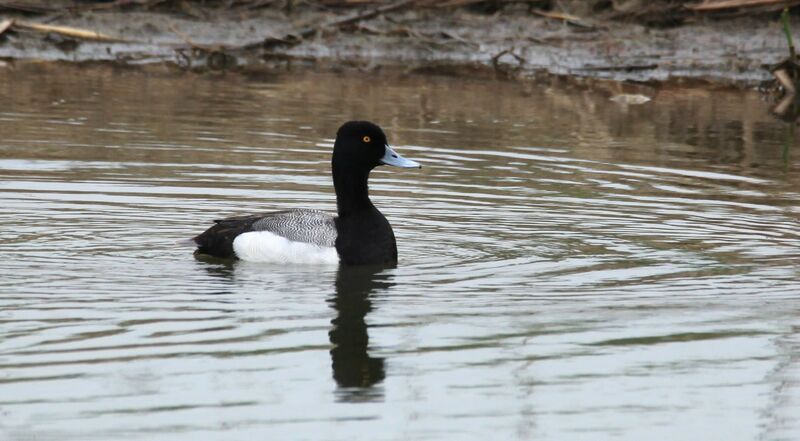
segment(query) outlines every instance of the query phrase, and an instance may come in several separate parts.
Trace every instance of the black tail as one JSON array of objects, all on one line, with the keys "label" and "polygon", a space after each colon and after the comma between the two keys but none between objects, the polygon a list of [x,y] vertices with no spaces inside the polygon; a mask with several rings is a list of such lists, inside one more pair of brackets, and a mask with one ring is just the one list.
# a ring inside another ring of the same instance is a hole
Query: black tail
[{"label": "black tail", "polygon": [[233,248],[233,242],[236,237],[241,234],[252,230],[252,224],[261,217],[260,216],[245,216],[216,220],[214,225],[199,235],[192,239],[198,246],[197,252],[223,258],[236,258]]}]

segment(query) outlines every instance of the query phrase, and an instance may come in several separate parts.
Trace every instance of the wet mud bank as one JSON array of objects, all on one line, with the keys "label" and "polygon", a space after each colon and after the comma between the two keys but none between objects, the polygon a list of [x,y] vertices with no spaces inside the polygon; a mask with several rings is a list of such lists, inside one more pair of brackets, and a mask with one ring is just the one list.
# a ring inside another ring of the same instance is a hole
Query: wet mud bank
[{"label": "wet mud bank", "polygon": [[787,57],[787,40],[775,14],[718,19],[699,16],[670,28],[646,26],[639,21],[625,21],[542,12],[528,7],[507,7],[493,13],[468,9],[419,8],[411,1],[342,8],[313,8],[291,9],[286,7],[165,9],[82,8],[64,12],[0,9],[0,58],[6,67],[20,60],[37,60],[83,62],[103,61],[129,65],[170,64],[193,70],[223,71],[227,70],[256,71],[300,66],[327,70],[350,69],[367,71],[396,70],[412,73],[441,73],[474,76],[495,76],[524,79],[543,75],[653,83],[695,81],[734,86],[753,86],[772,77],[767,67]]}]

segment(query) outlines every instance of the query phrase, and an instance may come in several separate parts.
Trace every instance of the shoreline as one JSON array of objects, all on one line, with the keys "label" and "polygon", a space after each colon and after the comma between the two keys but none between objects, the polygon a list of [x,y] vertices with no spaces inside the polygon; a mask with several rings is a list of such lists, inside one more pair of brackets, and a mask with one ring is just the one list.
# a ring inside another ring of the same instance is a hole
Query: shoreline
[{"label": "shoreline", "polygon": [[[499,13],[488,15],[459,9],[440,13],[426,9],[398,10],[368,16],[376,7],[365,7],[354,13],[306,10],[289,13],[273,9],[258,9],[244,17],[228,10],[203,20],[161,11],[93,11],[61,15],[49,20],[17,14],[1,14],[0,21],[43,24],[44,31],[12,26],[0,34],[0,59],[9,65],[19,61],[103,62],[124,65],[169,64],[196,71],[240,70],[245,72],[303,67],[327,71],[350,70],[371,72],[384,69],[418,73],[495,77],[525,80],[549,76],[651,84],[700,83],[725,87],[753,87],[773,77],[765,67],[784,59],[788,52],[780,22],[765,16],[700,21],[665,29],[612,21],[586,21],[581,26],[535,14]],[[106,39],[91,39],[50,31],[47,26],[58,26],[98,33]],[[324,27],[318,23],[344,23]]]}]

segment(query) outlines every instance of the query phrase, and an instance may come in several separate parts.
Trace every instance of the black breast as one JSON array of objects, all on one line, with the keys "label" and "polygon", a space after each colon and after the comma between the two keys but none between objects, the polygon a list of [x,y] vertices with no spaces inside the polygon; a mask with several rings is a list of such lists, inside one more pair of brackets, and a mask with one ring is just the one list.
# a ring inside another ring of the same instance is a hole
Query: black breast
[{"label": "black breast", "polygon": [[372,207],[367,210],[353,213],[349,216],[336,218],[336,225],[338,232],[338,236],[336,240],[336,248],[342,263],[349,265],[376,264],[393,264],[397,262],[397,251],[395,238],[391,226],[386,218],[376,208]]}]

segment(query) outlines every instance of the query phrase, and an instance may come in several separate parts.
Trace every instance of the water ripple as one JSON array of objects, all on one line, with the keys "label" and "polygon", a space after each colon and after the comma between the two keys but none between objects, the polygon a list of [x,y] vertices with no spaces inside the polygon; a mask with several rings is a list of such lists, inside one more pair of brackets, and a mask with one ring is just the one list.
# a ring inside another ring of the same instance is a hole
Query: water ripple
[{"label": "water ripple", "polygon": [[[521,94],[519,85],[443,78],[375,78],[297,74],[264,82],[235,77],[213,78],[93,69],[54,76],[40,65],[1,71],[0,94],[10,100],[0,116],[0,439],[205,439],[296,438],[298,434],[324,432],[331,439],[440,439],[444,435],[475,439],[577,439],[589,432],[601,439],[693,439],[700,430],[712,430],[721,440],[796,439],[798,402],[800,213],[796,155],[785,156],[781,126],[748,92],[665,91],[639,112],[614,105],[602,91],[536,87]],[[224,263],[192,258],[192,250],[175,245],[221,216],[286,208],[336,209],[328,167],[333,134],[342,120],[367,117],[383,123],[395,148],[424,164],[423,170],[376,170],[370,183],[374,201],[393,223],[400,253],[399,267],[378,271]]]}]

